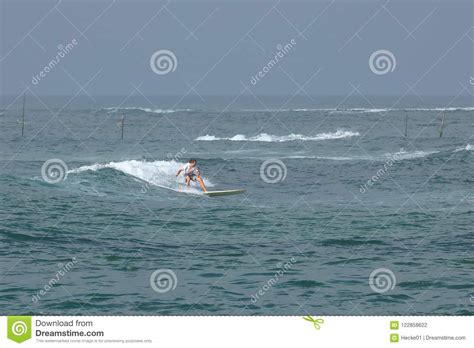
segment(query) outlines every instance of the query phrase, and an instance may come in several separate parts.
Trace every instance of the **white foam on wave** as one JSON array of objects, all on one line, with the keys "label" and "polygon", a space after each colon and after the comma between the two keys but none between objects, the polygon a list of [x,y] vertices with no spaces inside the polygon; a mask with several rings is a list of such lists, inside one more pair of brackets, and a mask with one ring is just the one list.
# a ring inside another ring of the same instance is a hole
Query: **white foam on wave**
[{"label": "white foam on wave", "polygon": [[213,141],[220,140],[223,138],[217,138],[216,136],[212,135],[204,135],[206,136],[201,136],[194,140],[203,141]]},{"label": "white foam on wave", "polygon": [[382,108],[373,108],[375,109],[367,108],[296,108],[294,109],[244,109],[241,111],[252,112],[274,112],[272,113],[279,112],[328,112],[335,113],[339,112],[341,113],[352,112],[356,113],[369,112],[383,112],[390,111],[390,109]]},{"label": "white foam on wave", "polygon": [[392,154],[391,153],[385,154],[385,158],[388,159],[393,159],[397,161],[402,160],[407,160],[421,158],[429,156],[433,154],[439,153],[439,151],[414,151],[408,152],[404,150],[400,151]]},{"label": "white foam on wave", "polygon": [[299,108],[297,109],[289,109],[284,111],[304,112],[321,111],[333,111],[336,109],[332,108]]},{"label": "white foam on wave", "polygon": [[[183,176],[177,177],[175,175],[178,169],[185,164],[174,161],[156,161],[150,162],[135,160],[126,160],[128,161],[112,162],[104,164],[95,163],[95,164],[83,166],[68,171],[68,174],[77,174],[88,171],[96,171],[108,168],[113,169],[134,177],[148,184],[177,191],[183,186],[184,181],[182,177]],[[191,182],[192,188],[191,186],[192,193],[200,193],[197,183]],[[206,185],[210,187],[215,186],[203,175],[203,179]]]},{"label": "white foam on wave", "polygon": [[132,110],[137,110],[149,113],[164,114],[166,114],[178,112],[189,112],[194,110],[192,109],[156,109],[141,107],[105,107],[107,108],[103,108],[103,110],[106,110],[110,113],[117,112],[121,110],[129,110],[134,111]]},{"label": "white foam on wave", "polygon": [[453,152],[468,151],[474,151],[474,146],[470,144],[467,144],[465,147],[461,147],[454,150]]},{"label": "white foam on wave", "polygon": [[335,109],[330,112],[333,113],[377,113],[388,112],[392,110],[385,108],[351,108],[349,109]]},{"label": "white foam on wave", "polygon": [[467,111],[473,111],[474,107],[448,107],[444,108],[438,107],[433,108],[358,108],[338,109],[334,109],[329,111],[332,113],[383,113],[405,111],[431,112],[444,112]]},{"label": "white foam on wave", "polygon": [[327,156],[307,156],[299,155],[296,155],[292,156],[287,156],[282,158],[295,159],[313,159],[328,160],[341,161],[360,160],[361,158],[350,157],[346,157],[342,156],[343,157],[333,156],[335,157]]},{"label": "white foam on wave", "polygon": [[244,110],[242,111],[281,112],[319,112],[342,113],[384,113],[400,111],[409,111],[432,112],[443,112],[466,111],[474,111],[474,107],[434,107],[432,108],[299,108],[293,109],[271,110]]},{"label": "white foam on wave", "polygon": [[220,141],[224,140],[231,141],[240,141],[263,142],[283,142],[300,140],[301,141],[314,141],[325,140],[338,139],[356,136],[361,135],[357,132],[341,130],[337,130],[336,132],[325,133],[321,133],[314,136],[307,136],[300,134],[292,134],[281,136],[275,135],[271,135],[266,133],[262,133],[256,136],[248,137],[242,134],[238,134],[232,137],[217,137],[213,135],[207,135],[201,136],[195,139],[197,141]]},{"label": "white foam on wave", "polygon": [[474,111],[474,107],[446,107],[444,108],[439,107],[435,108],[411,108],[403,109],[401,110],[414,111],[459,111]]},{"label": "white foam on wave", "polygon": [[283,157],[280,158],[299,159],[318,159],[322,160],[345,161],[386,161],[391,160],[395,162],[403,160],[408,160],[426,157],[440,152],[438,151],[409,151],[401,150],[395,153],[388,153],[381,155],[369,156],[371,155],[363,156],[315,156],[295,155]]},{"label": "white foam on wave", "polygon": [[[400,111],[438,112],[474,111],[474,106],[468,107],[438,107],[426,108],[422,107],[404,108],[363,108],[359,107],[353,108],[306,108],[284,109],[243,109],[238,111],[249,112],[318,112],[341,113],[384,113]],[[149,113],[164,114],[179,112],[190,112],[194,111],[196,110],[187,108],[179,109],[169,109],[151,108],[134,106],[132,107],[105,107],[100,110],[106,110],[110,113],[119,112],[117,111],[137,110]],[[229,112],[234,112],[234,110],[229,110]]]}]

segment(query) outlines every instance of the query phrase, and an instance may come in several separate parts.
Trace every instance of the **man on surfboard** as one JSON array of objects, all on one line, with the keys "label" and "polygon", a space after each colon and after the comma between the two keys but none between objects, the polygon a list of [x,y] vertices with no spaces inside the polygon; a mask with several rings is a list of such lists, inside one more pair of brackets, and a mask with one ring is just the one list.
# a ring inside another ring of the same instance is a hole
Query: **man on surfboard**
[{"label": "man on surfboard", "polygon": [[179,176],[181,172],[184,172],[184,176],[185,182],[188,187],[190,186],[190,181],[197,181],[204,192],[207,192],[207,189],[205,185],[201,176],[199,168],[197,166],[197,161],[194,159],[190,159],[188,163],[182,167],[177,171],[176,176]]}]

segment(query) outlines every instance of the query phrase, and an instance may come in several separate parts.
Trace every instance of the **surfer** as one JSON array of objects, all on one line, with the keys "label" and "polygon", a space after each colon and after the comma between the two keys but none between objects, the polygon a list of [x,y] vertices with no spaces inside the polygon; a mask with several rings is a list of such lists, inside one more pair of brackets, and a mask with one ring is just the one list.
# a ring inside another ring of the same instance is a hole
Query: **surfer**
[{"label": "surfer", "polygon": [[197,181],[204,192],[207,192],[207,189],[201,176],[199,168],[197,166],[197,161],[194,159],[190,159],[188,163],[179,169],[176,174],[176,177],[180,175],[181,172],[184,172],[184,176],[185,182],[188,187],[190,186],[190,181]]}]

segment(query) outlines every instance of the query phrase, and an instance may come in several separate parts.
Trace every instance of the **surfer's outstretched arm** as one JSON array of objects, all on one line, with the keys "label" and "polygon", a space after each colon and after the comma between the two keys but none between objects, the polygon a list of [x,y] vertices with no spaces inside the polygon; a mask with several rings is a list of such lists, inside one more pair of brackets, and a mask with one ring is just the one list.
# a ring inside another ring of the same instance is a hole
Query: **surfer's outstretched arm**
[{"label": "surfer's outstretched arm", "polygon": [[180,175],[179,174],[183,171],[183,168],[181,168],[177,171],[176,176],[176,177]]},{"label": "surfer's outstretched arm", "polygon": [[202,178],[200,177],[202,176],[198,176],[196,179],[198,182],[200,186],[204,192],[207,192],[207,189],[204,183]]}]

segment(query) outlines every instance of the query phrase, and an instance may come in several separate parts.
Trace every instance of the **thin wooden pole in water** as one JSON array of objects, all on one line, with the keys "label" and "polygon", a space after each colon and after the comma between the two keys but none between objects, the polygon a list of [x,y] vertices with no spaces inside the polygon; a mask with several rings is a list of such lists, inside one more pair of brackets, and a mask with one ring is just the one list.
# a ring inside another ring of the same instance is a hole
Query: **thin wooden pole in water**
[{"label": "thin wooden pole in water", "polygon": [[441,125],[439,131],[439,137],[441,138],[443,136],[443,132],[445,123],[445,115],[444,113],[441,121]]},{"label": "thin wooden pole in water", "polygon": [[405,138],[408,138],[408,114],[405,110],[406,114],[405,121]]},{"label": "thin wooden pole in water", "polygon": [[21,130],[21,135],[23,138],[24,134],[25,117],[25,92],[23,95],[23,111],[22,115]]},{"label": "thin wooden pole in water", "polygon": [[123,140],[124,130],[124,117],[122,114],[121,123],[121,140]]}]

